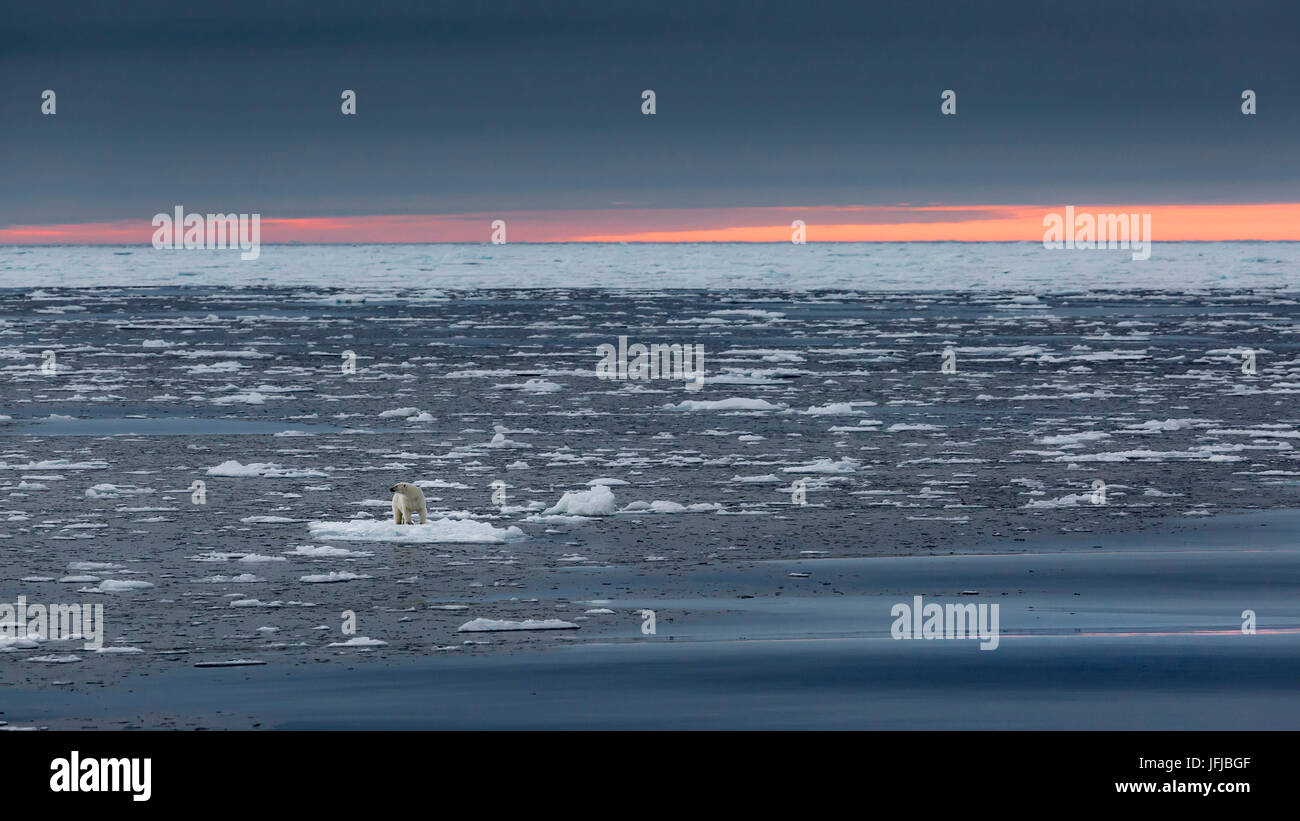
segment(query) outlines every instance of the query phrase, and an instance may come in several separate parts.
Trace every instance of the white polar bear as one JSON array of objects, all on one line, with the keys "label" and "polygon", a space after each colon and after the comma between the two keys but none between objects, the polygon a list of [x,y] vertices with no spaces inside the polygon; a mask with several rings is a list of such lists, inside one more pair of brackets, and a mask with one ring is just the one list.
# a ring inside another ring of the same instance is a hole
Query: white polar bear
[{"label": "white polar bear", "polygon": [[418,511],[421,525],[428,521],[425,497],[421,489],[413,484],[402,482],[396,484],[389,489],[394,495],[392,499],[392,507],[395,524],[412,524],[412,513]]}]

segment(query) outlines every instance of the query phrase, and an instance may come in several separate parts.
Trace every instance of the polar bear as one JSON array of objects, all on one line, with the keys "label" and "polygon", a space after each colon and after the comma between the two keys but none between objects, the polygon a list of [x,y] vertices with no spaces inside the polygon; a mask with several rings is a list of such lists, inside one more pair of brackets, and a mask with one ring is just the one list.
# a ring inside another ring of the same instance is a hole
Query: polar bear
[{"label": "polar bear", "polygon": [[400,481],[389,489],[394,495],[392,499],[392,507],[395,524],[412,524],[412,513],[419,511],[420,524],[425,524],[427,520],[427,511],[425,498],[421,489],[416,485]]}]

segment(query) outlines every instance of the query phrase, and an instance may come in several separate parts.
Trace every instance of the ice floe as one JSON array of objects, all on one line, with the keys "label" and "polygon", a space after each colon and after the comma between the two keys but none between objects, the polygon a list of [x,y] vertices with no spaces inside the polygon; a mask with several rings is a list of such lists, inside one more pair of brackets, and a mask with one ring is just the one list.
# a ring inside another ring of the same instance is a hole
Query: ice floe
[{"label": "ice floe", "polygon": [[426,524],[400,525],[384,520],[312,521],[308,524],[312,538],[324,541],[365,541],[407,543],[501,543],[523,539],[525,535],[517,526],[498,528],[488,523],[470,520],[441,518],[429,520]]},{"label": "ice floe", "polygon": [[580,629],[579,625],[558,619],[529,619],[518,621],[477,618],[462,625],[458,628],[458,632],[489,632]]}]

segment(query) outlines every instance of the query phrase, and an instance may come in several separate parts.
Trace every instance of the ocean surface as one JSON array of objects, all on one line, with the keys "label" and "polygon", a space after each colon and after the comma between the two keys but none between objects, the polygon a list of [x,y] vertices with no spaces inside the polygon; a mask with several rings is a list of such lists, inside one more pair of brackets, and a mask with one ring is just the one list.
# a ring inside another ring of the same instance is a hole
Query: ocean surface
[{"label": "ocean surface", "polygon": [[[0,694],[10,726],[663,726],[662,711],[630,707],[631,681],[700,726],[1203,726],[1300,726],[1296,673],[1300,571],[1300,243],[1157,243],[1149,261],[1132,261],[1126,251],[1049,251],[1034,243],[1030,244],[265,246],[256,262],[237,253],[102,247],[0,247],[0,602],[103,604],[105,650],[86,649],[81,640],[0,641]],[[992,653],[965,641],[892,641],[890,608],[914,598],[1001,605],[1003,639]],[[601,379],[600,362],[621,341],[702,349],[703,378]],[[423,487],[429,524],[393,525],[388,487],[403,480]],[[353,698],[381,688],[389,708],[348,712]],[[537,677],[552,681],[552,699],[523,694]],[[447,708],[421,707],[420,694],[438,685]],[[1215,712],[1209,693],[1233,691],[1231,711]],[[1258,633],[1241,632],[1244,610],[1258,614]],[[294,696],[307,681],[321,685],[313,700]]]},{"label": "ocean surface", "polygon": [[264,245],[257,260],[241,261],[239,251],[155,250],[146,246],[0,246],[0,288],[205,285],[278,287],[308,286],[388,293],[413,289],[538,288],[605,288],[655,291],[676,288],[899,291],[1000,290],[1042,294],[1109,289],[1297,288],[1300,242],[1153,243],[1149,260],[1133,260],[1131,251],[1119,249],[1045,249],[1041,243],[942,243],[813,243],[799,246],[781,243],[595,244]]}]

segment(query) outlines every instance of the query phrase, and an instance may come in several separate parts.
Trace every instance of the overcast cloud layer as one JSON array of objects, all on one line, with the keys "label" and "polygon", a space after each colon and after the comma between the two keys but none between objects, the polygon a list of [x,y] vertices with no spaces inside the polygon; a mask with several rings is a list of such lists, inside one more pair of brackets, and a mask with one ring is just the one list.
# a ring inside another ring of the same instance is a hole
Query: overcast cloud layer
[{"label": "overcast cloud layer", "polygon": [[[113,6],[97,2],[6,5],[0,30],[0,225],[146,218],[181,202],[190,209],[300,216],[634,207],[708,207],[917,203],[1202,202],[1296,201],[1300,185],[1300,6],[1253,2],[1092,2],[1065,9],[1044,2],[609,2],[235,2],[211,5],[145,2]],[[1242,116],[1239,95],[1248,87],[1258,94],[1258,115]],[[56,116],[40,115],[40,93],[48,87],[58,94]],[[940,92],[958,91],[957,117],[939,114]],[[340,91],[358,92],[358,116],[340,114]],[[657,115],[641,115],[641,90],[657,91]]]}]

